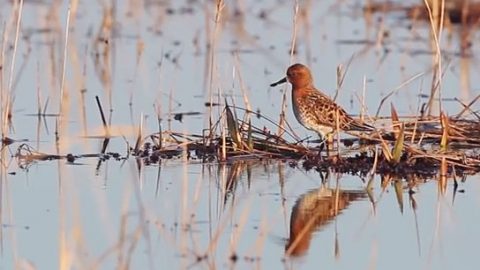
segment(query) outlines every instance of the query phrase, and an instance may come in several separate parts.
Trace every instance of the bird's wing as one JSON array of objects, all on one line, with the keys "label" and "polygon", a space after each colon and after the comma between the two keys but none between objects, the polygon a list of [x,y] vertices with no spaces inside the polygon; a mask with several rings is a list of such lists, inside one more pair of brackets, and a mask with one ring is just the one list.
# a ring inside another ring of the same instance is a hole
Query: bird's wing
[{"label": "bird's wing", "polygon": [[340,106],[334,102],[331,98],[317,90],[311,92],[307,99],[308,107],[313,108],[312,112],[315,116],[317,122],[323,125],[332,127],[332,128],[336,129],[337,125],[337,120],[339,123],[339,128],[343,130],[371,131],[375,128],[367,124],[359,122],[360,121],[354,119]]},{"label": "bird's wing", "polygon": [[332,99],[320,92],[316,91],[312,91],[306,100],[308,104],[307,106],[311,109],[318,123],[327,126],[329,126],[335,129],[337,125],[337,121],[339,121],[339,129],[349,129],[350,123],[355,121],[345,112],[345,110],[336,104]]}]

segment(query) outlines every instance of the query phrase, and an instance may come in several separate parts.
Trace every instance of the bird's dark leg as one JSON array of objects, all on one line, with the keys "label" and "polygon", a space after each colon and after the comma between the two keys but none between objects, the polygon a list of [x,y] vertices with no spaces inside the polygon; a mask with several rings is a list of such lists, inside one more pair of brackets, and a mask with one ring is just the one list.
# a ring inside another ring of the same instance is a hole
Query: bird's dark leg
[{"label": "bird's dark leg", "polygon": [[325,137],[324,142],[327,146],[327,156],[330,156],[330,151],[333,151],[334,147],[334,143],[333,138],[334,133],[332,132],[330,133],[328,133]]},{"label": "bird's dark leg", "polygon": [[320,141],[321,141],[319,145],[319,149],[316,159],[318,160],[322,160],[322,154],[321,154],[323,150],[325,147],[326,140],[320,133],[319,135]]}]

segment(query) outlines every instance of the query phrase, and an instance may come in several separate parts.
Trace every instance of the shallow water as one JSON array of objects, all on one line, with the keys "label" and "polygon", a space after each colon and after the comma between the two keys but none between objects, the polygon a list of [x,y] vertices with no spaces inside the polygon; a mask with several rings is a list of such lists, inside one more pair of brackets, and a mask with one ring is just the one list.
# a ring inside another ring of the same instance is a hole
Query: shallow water
[{"label": "shallow water", "polygon": [[[405,188],[403,194],[403,210],[402,214],[392,183],[382,191],[380,179],[374,179],[375,209],[365,194],[366,185],[359,176],[331,176],[322,184],[318,173],[290,167],[285,163],[258,164],[236,164],[242,169],[230,188],[226,188],[233,166],[191,164],[185,165],[174,161],[164,164],[161,168],[147,167],[138,178],[134,162],[106,162],[105,171],[94,177],[94,162],[80,166],[57,165],[63,169],[59,179],[52,163],[32,167],[29,172],[10,177],[5,183],[4,192],[9,195],[4,202],[4,221],[2,230],[4,245],[2,268],[12,269],[14,255],[23,263],[32,263],[37,269],[49,269],[58,267],[59,244],[64,236],[67,253],[63,256],[72,256],[75,264],[87,268],[97,266],[103,269],[111,269],[128,260],[130,268],[161,268],[165,265],[174,268],[192,266],[206,268],[227,266],[273,268],[309,268],[318,267],[347,269],[356,268],[402,269],[409,268],[451,269],[459,265],[470,266],[461,269],[474,269],[475,261],[474,248],[479,239],[474,226],[479,217],[476,210],[480,201],[474,195],[480,188],[477,177],[470,177],[458,187],[465,193],[457,193],[453,202],[451,184],[444,196],[437,195],[437,181],[428,181],[413,188],[417,208],[413,208]],[[285,248],[291,228],[290,218],[301,215],[292,213],[302,199],[305,210],[309,208],[305,199],[316,202],[318,210],[327,196],[334,196],[338,178],[340,215],[330,216],[335,207],[327,206],[327,220],[316,225],[312,231],[310,243],[303,256],[285,256]],[[197,262],[210,249],[208,259]],[[239,257],[235,264],[231,259],[232,253]],[[342,209],[344,199],[347,207]]]},{"label": "shallow water", "polygon": [[[366,194],[368,180],[359,176],[331,174],[323,180],[319,173],[289,166],[290,161],[261,161],[202,164],[198,161],[185,162],[181,159],[163,160],[161,165],[139,167],[134,157],[121,161],[107,160],[98,167],[98,158],[83,158],[70,165],[64,160],[33,163],[23,170],[12,157],[19,142],[4,148],[1,190],[0,237],[1,243],[0,268],[79,269],[235,268],[415,269],[476,269],[475,252],[480,235],[474,225],[479,221],[477,192],[480,188],[476,174],[458,182],[460,192],[453,194],[453,180],[449,179],[446,194],[440,194],[436,179],[418,180],[413,188],[414,208],[406,182],[402,182],[402,208],[392,183],[383,188],[380,175],[373,178],[374,205]],[[287,86],[270,88],[268,84],[281,78],[290,62],[289,50],[292,38],[293,8],[289,1],[227,1],[215,31],[215,5],[210,1],[165,1],[159,2],[117,1],[115,27],[112,31],[102,30],[103,6],[79,3],[77,16],[70,23],[64,91],[67,97],[63,118],[49,117],[39,119],[28,115],[37,113],[37,89],[42,105],[48,100],[47,113],[59,113],[67,3],[25,2],[12,82],[14,95],[12,126],[7,137],[22,139],[40,152],[59,155],[100,153],[101,141],[89,137],[105,135],[94,96],[99,96],[115,137],[111,140],[108,150],[126,156],[128,145],[133,146],[142,117],[144,135],[158,131],[157,112],[162,120],[162,129],[200,134],[207,125],[209,112],[204,103],[209,101],[209,91],[214,91],[213,102],[223,103],[224,94],[239,107],[248,107],[243,98],[244,92],[252,109],[276,121],[281,110],[282,93],[289,90]],[[371,18],[362,13],[362,0],[346,3],[339,1],[300,1],[296,54],[292,62],[304,62],[312,68],[317,86],[333,97],[336,87],[336,67],[341,64],[348,68],[337,102],[354,114],[360,113],[363,96],[367,115],[374,115],[383,97],[398,88],[382,107],[379,115],[389,115],[391,101],[400,115],[416,115],[423,101],[418,94],[428,94],[432,78],[432,57],[429,39],[429,24],[421,21],[411,22],[400,13],[377,13]],[[471,57],[460,57],[459,27],[444,32],[442,47],[445,51],[442,99],[460,98],[467,103],[479,93],[475,88],[477,77],[476,46],[470,49]],[[299,217],[292,224],[300,224],[308,209],[316,209],[312,228],[303,232],[312,240],[293,245],[290,235],[292,217]],[[8,89],[13,49],[6,49],[2,86]],[[312,135],[297,123],[288,105],[287,119],[299,137]],[[442,107],[451,116],[463,108],[457,101],[443,100]],[[254,125],[276,131],[276,127],[262,119],[252,118]],[[181,122],[173,119],[173,113],[200,112],[200,115],[184,116]],[[12,7],[10,3],[0,14],[7,25]],[[13,47],[15,28],[9,28],[8,43]],[[286,256],[286,244],[292,248],[287,253],[298,252],[303,256]],[[213,109],[213,118],[219,115],[221,107]],[[54,142],[56,128],[60,138],[58,145]],[[332,203],[338,193],[339,204]],[[379,43],[378,35],[386,35]],[[411,77],[417,78],[402,86]],[[474,41],[478,33],[471,32]],[[211,60],[215,64],[209,73]]]}]

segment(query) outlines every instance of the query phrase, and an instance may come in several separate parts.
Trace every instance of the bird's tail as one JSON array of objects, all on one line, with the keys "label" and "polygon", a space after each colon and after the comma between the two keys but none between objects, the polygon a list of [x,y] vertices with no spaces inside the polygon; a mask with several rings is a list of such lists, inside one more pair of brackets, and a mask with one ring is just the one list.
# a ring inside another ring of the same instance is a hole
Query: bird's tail
[{"label": "bird's tail", "polygon": [[354,121],[350,123],[350,130],[355,131],[374,131],[375,129],[376,128],[372,126],[365,123],[363,123],[358,121]]},{"label": "bird's tail", "polygon": [[365,123],[360,122],[355,120],[356,121],[351,122],[350,125],[350,131],[353,131],[368,132],[368,136],[370,136],[373,138],[379,138],[379,136],[382,140],[393,141],[395,140],[395,136],[390,132],[385,132],[384,130],[375,128],[375,127]]}]

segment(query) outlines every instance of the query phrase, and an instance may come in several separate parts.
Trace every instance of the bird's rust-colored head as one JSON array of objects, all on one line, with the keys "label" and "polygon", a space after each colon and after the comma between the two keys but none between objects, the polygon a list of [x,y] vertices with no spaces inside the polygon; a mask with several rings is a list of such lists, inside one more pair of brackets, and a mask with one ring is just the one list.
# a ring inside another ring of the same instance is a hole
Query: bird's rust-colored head
[{"label": "bird's rust-colored head", "polygon": [[293,88],[301,88],[305,87],[310,86],[313,84],[313,79],[310,70],[304,65],[298,63],[291,66],[287,69],[287,80],[291,83]]},{"label": "bird's rust-colored head", "polygon": [[288,75],[277,82],[271,84],[272,87],[286,82],[288,81],[292,84],[292,88],[295,89],[306,87],[313,86],[313,79],[310,70],[305,65],[299,63],[292,65],[287,69],[286,75]]}]

